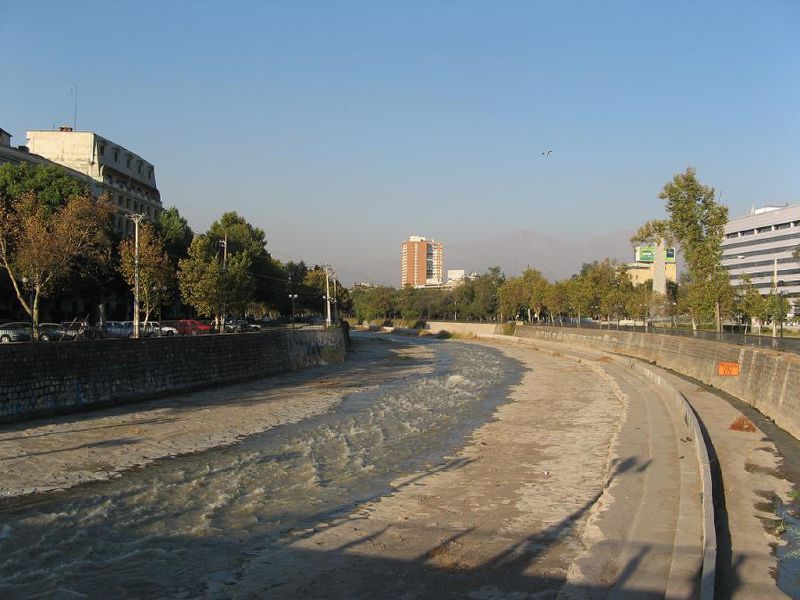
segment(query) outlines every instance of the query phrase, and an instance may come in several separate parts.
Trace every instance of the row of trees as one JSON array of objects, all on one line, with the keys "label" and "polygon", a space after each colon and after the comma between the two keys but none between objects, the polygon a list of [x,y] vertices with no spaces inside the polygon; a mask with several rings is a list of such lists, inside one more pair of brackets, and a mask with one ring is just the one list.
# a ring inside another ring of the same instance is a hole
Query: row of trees
[{"label": "row of trees", "polygon": [[[56,166],[41,166],[22,163],[0,165],[0,265],[7,276],[6,284],[37,330],[42,300],[60,295],[109,296],[121,288],[128,290],[127,298],[134,285],[136,269],[134,238],[121,239],[111,227],[116,208],[104,198],[95,198],[86,187]],[[159,306],[182,303],[200,315],[220,320],[223,315],[257,314],[262,317],[273,310],[287,315],[291,310],[321,312],[325,303],[325,272],[321,266],[309,267],[302,262],[284,264],[271,257],[266,248],[265,233],[234,212],[226,213],[203,234],[196,235],[175,207],[163,211],[157,224],[142,222],[139,227],[138,266],[140,304],[145,322]],[[333,277],[330,282],[331,296],[342,312],[350,310],[349,293]]]},{"label": "row of trees", "polygon": [[638,286],[632,284],[624,266],[610,259],[583,265],[579,273],[560,281],[549,281],[536,269],[528,268],[518,277],[505,278],[498,267],[452,290],[372,288],[354,292],[353,303],[356,316],[362,319],[400,317],[409,320],[444,317],[493,320],[518,319],[534,321],[589,317],[609,320],[663,318],[673,319],[678,315],[687,315],[694,329],[712,321],[720,331],[723,318],[729,318],[776,322],[785,318],[789,305],[774,288],[768,296],[762,296],[747,278],[739,289],[732,289],[727,271],[721,266],[723,232],[728,216],[728,209],[716,201],[714,189],[701,183],[691,167],[684,172],[677,174],[664,187],[659,196],[665,203],[668,219],[646,222],[631,239],[632,244],[652,243],[658,247],[657,257],[663,258],[664,248],[675,243],[681,248],[686,268],[680,283],[665,286],[665,293],[653,291],[652,281]]}]

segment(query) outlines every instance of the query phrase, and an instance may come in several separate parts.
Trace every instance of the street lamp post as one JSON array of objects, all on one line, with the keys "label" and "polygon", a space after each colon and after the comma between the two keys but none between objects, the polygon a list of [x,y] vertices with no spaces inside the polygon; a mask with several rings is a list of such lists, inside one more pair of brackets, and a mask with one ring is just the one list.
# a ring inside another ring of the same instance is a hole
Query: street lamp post
[{"label": "street lamp post", "polygon": [[325,299],[326,301],[326,326],[330,327],[332,322],[331,319],[331,308],[330,285],[330,266],[325,264],[324,273],[325,271],[326,283]]},{"label": "street lamp post", "polygon": [[298,295],[296,294],[289,294],[289,297],[291,301],[291,317],[292,327],[294,330],[295,324],[295,301],[298,297]]},{"label": "street lamp post", "polygon": [[135,239],[134,256],[134,293],[133,316],[133,336],[136,340],[140,337],[139,324],[140,315],[139,290],[139,225],[144,216],[140,214],[127,215],[134,223],[134,235]]}]

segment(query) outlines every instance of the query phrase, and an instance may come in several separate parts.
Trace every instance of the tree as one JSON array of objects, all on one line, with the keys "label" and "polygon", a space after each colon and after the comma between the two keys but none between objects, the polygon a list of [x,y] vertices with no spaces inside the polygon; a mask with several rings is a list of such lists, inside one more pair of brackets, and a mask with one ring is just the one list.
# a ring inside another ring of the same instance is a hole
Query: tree
[{"label": "tree", "polygon": [[108,228],[114,208],[103,199],[96,199],[87,193],[62,200],[61,204],[54,207],[51,202],[41,200],[36,192],[30,191],[19,197],[7,198],[0,206],[0,263],[7,272],[17,298],[23,308],[32,318],[34,339],[38,339],[39,310],[41,298],[49,296],[69,277],[70,273],[86,262],[103,262],[108,260],[110,244]]},{"label": "tree", "polygon": [[[154,309],[164,303],[171,295],[174,284],[175,275],[172,263],[165,249],[165,241],[157,232],[154,226],[146,222],[142,222],[139,226],[139,296],[141,309],[144,313],[144,325],[147,324]],[[135,284],[135,240],[130,237],[123,240],[120,244],[120,270],[127,283],[133,291]]]},{"label": "tree", "polygon": [[254,299],[272,306],[276,306],[282,303],[285,290],[286,275],[280,264],[272,258],[266,249],[267,242],[263,230],[250,224],[246,219],[235,212],[226,212],[210,226],[207,234],[213,243],[223,242],[227,244],[229,256],[244,252],[248,253],[251,263],[251,270],[255,284]]},{"label": "tree", "polygon": [[577,275],[565,282],[566,290],[566,296],[570,307],[576,316],[578,325],[580,328],[582,316],[589,315],[593,305],[593,296],[590,281],[584,276]]},{"label": "tree", "polygon": [[691,299],[693,330],[698,328],[697,316],[708,314],[709,307],[715,315],[717,330],[721,332],[722,302],[725,297],[732,298],[727,271],[719,267],[722,254],[722,242],[724,229],[728,216],[728,208],[716,202],[714,189],[699,183],[693,168],[687,168],[685,172],[677,174],[664,187],[658,198],[666,201],[669,218],[669,229],[680,244],[689,273],[692,289],[689,295]]},{"label": "tree", "polygon": [[527,305],[534,313],[536,319],[540,320],[540,315],[547,303],[547,299],[551,293],[550,284],[547,280],[538,270],[527,268],[522,275],[525,288],[528,293]]},{"label": "tree", "polygon": [[252,263],[249,253],[245,251],[234,253],[229,252],[226,265],[224,265],[217,245],[208,235],[199,235],[194,238],[189,248],[188,257],[179,261],[178,281],[182,298],[185,303],[194,307],[200,314],[214,318],[218,328],[222,331],[222,318],[227,310],[243,312],[252,300],[255,286],[250,270]]},{"label": "tree", "polygon": [[738,306],[739,311],[748,319],[751,328],[754,320],[757,320],[759,324],[759,329],[758,333],[760,333],[761,323],[768,317],[768,312],[765,300],[756,287],[752,282],[751,278],[748,274],[744,274],[741,279],[742,283],[739,287],[738,292],[739,299]]},{"label": "tree", "polygon": [[160,234],[163,239],[166,252],[177,264],[177,260],[188,257],[188,249],[192,241],[194,234],[187,221],[179,212],[177,208],[173,206],[167,209],[160,214],[158,227]]},{"label": "tree", "polygon": [[15,164],[8,163],[0,165],[0,203],[7,207],[10,202],[21,200],[24,195],[33,194],[45,210],[51,212],[57,210],[70,198],[90,195],[90,190],[86,184],[72,176],[62,167],[54,165],[36,165],[26,162]]},{"label": "tree", "polygon": [[517,319],[522,311],[528,304],[529,294],[525,288],[525,283],[521,277],[514,277],[506,280],[498,289],[497,295],[498,299],[498,303],[501,315],[505,319]]},{"label": "tree", "polygon": [[471,287],[473,291],[473,297],[467,309],[467,313],[474,318],[481,319],[493,319],[497,312],[497,290],[503,282],[505,278],[501,271],[500,267],[490,267],[486,273],[465,284]]},{"label": "tree", "polygon": [[547,286],[544,290],[544,297],[542,300],[542,309],[546,306],[550,316],[551,323],[554,323],[555,316],[558,316],[560,322],[563,324],[562,315],[568,311],[570,306],[566,281],[558,281],[553,284]]}]

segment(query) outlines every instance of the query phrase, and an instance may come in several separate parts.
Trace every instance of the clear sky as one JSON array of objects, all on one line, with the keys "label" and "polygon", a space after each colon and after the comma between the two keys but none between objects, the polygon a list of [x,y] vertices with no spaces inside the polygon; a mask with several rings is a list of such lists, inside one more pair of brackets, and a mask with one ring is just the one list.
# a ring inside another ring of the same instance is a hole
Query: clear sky
[{"label": "clear sky", "polygon": [[755,204],[800,202],[800,1],[696,2],[617,1],[479,2],[464,1],[326,2],[61,2],[0,0],[1,71],[0,124],[23,145],[26,130],[72,123],[71,83],[79,84],[78,128],[96,131],[153,161],[165,206],[176,205],[199,232],[225,211],[234,209],[267,232],[268,248],[279,258],[332,262],[347,280],[370,278],[397,284],[400,242],[408,235],[424,235],[456,244],[501,237],[522,229],[568,240],[632,231],[645,220],[664,216],[657,192],[673,174],[691,164],[705,183],[715,186],[735,217]]}]

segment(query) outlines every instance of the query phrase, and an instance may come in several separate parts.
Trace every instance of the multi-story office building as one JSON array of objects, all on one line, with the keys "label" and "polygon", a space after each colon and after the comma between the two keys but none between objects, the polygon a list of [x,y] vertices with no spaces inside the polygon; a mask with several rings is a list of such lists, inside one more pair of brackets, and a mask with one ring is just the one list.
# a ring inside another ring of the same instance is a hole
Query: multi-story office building
[{"label": "multi-story office building", "polygon": [[90,177],[98,186],[94,193],[108,194],[109,199],[117,208],[117,213],[114,217],[114,227],[121,234],[130,234],[133,230],[133,223],[125,216],[138,213],[153,222],[157,221],[162,210],[160,194],[156,186],[154,166],[135,153],[93,132],[87,131],[75,131],[70,127],[61,127],[57,130],[34,130],[27,133],[30,152]]},{"label": "multi-story office building", "polygon": [[401,285],[414,287],[439,286],[443,285],[443,243],[417,236],[411,236],[401,244]]},{"label": "multi-story office building", "polygon": [[741,284],[743,275],[748,275],[761,294],[770,294],[777,279],[777,292],[788,297],[796,307],[800,296],[800,261],[792,255],[800,243],[800,204],[785,207],[768,206],[752,210],[749,215],[732,219],[727,224],[724,231],[722,265],[729,271],[732,285],[737,286]]},{"label": "multi-story office building", "polygon": [[636,246],[634,250],[635,254],[633,262],[627,263],[627,267],[626,271],[631,280],[634,285],[640,285],[649,280],[653,281],[654,285],[654,290],[660,293],[666,293],[666,282],[674,282],[677,280],[677,274],[676,253],[675,248],[663,248],[664,276],[662,282],[664,289],[657,289],[656,279],[658,279],[656,271],[657,266],[655,258],[658,251],[658,246]]}]

